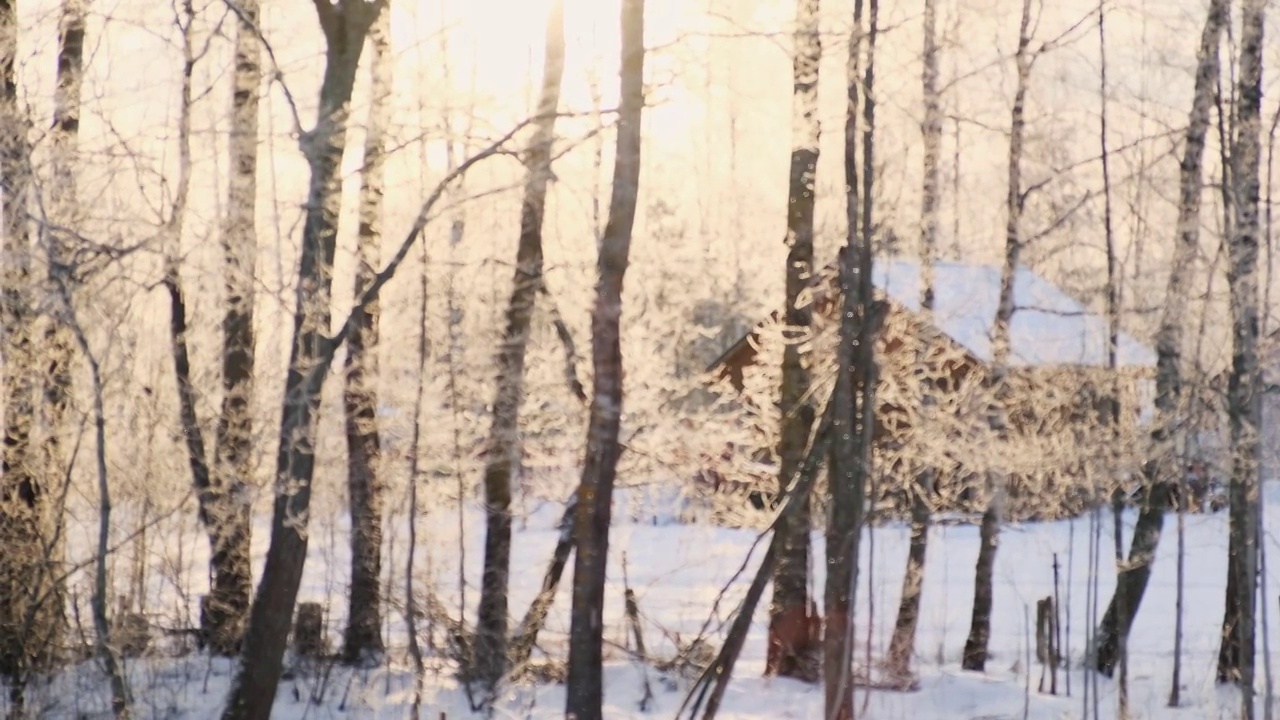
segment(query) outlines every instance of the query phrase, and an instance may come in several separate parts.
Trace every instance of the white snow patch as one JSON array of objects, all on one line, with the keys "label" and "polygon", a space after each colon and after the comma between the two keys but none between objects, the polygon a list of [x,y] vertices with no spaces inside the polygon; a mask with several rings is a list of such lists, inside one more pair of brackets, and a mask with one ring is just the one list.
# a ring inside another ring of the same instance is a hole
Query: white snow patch
[{"label": "white snow patch", "polygon": [[[1014,314],[1010,325],[1011,363],[1017,366],[1077,365],[1103,367],[1107,366],[1108,326],[1106,318],[1090,312],[1082,304],[1027,268],[1018,267],[1014,282]],[[982,360],[991,361],[991,336],[1000,293],[1001,268],[993,265],[938,261],[935,265],[935,322],[941,330]],[[914,260],[895,258],[876,262],[872,271],[874,285],[911,312],[920,312],[921,279],[920,264]],[[1116,362],[1122,367],[1153,367],[1156,359],[1153,351],[1126,333],[1119,333]]]}]

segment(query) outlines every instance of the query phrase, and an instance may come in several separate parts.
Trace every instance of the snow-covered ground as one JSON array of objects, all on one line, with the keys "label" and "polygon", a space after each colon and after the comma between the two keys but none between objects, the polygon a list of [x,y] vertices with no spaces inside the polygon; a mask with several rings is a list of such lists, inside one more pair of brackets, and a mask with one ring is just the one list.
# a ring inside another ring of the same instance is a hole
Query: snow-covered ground
[{"label": "snow-covered ground", "polygon": [[[1024,646],[1037,599],[1053,593],[1053,555],[1060,561],[1060,598],[1069,611],[1069,650],[1077,664],[1085,644],[1088,585],[1089,519],[1076,521],[1006,527],[1000,539],[992,633],[992,658],[984,675],[959,670],[959,658],[968,628],[978,533],[974,526],[939,526],[932,529],[915,666],[921,679],[915,692],[871,691],[867,717],[904,720],[1022,718],[1029,694],[1029,719],[1082,718],[1084,673],[1061,679],[1057,698],[1036,691],[1042,668],[1034,662],[1027,678]],[[670,657],[677,635],[687,643],[709,619],[715,638],[745,589],[763,546],[736,581],[729,582],[747,557],[755,532],[671,523],[657,499],[620,498],[611,545],[610,600],[606,609],[606,718],[673,717],[690,683],[627,660],[623,622],[623,557],[628,579],[637,594],[650,654]],[[1131,640],[1131,718],[1236,717],[1238,694],[1213,684],[1225,582],[1226,514],[1186,516],[1186,601],[1182,709],[1167,709],[1174,640],[1177,528],[1173,514]],[[394,609],[388,620],[393,662],[376,670],[350,672],[335,667],[285,680],[276,699],[276,718],[406,717],[412,697],[412,676],[403,657],[402,617]],[[137,714],[144,718],[217,718],[230,676],[230,662],[192,655],[180,658],[152,657],[131,663]],[[821,718],[821,687],[763,676],[766,618],[760,609],[720,716],[726,718]],[[886,648],[899,592],[907,542],[906,528],[887,525],[865,536],[857,631],[865,638],[872,611],[872,657]],[[314,518],[310,559],[300,599],[326,602],[331,642],[340,643],[347,567],[342,512]],[[527,524],[517,524],[511,609],[519,617],[536,590],[555,539],[559,508],[550,503],[531,509]],[[430,577],[456,613],[459,552],[456,509],[440,508],[422,522],[429,534],[419,549],[419,574]],[[35,692],[43,717],[92,717],[105,715],[105,681],[94,668],[84,667]],[[508,689],[496,717],[562,717],[563,687],[523,685]],[[425,679],[424,717],[471,717],[464,695],[446,670],[431,670]],[[467,512],[465,549],[468,607],[476,604],[483,535],[478,514]],[[569,595],[565,583],[541,639],[543,648],[563,658]],[[1114,579],[1111,517],[1103,513],[1099,606],[1105,607]],[[405,558],[402,520],[389,535],[387,563],[399,571]],[[180,603],[179,582],[153,582],[155,608]],[[198,533],[180,559],[198,579],[204,559]],[[1099,679],[1101,715],[1116,716],[1115,685]],[[1280,523],[1280,488],[1270,487],[1266,507],[1268,528]],[[823,570],[820,536],[815,536],[815,588],[820,596]],[[639,707],[646,678],[654,694],[646,713]],[[713,601],[726,583],[731,587],[717,614],[711,616]],[[1268,532],[1266,548],[1276,558],[1280,543]],[[398,608],[404,579],[391,578]],[[1280,634],[1272,621],[1270,646],[1280,648]],[[255,546],[264,551],[267,533],[260,532]],[[1262,596],[1275,599],[1273,582]],[[1267,608],[1274,621],[1277,605]]]}]

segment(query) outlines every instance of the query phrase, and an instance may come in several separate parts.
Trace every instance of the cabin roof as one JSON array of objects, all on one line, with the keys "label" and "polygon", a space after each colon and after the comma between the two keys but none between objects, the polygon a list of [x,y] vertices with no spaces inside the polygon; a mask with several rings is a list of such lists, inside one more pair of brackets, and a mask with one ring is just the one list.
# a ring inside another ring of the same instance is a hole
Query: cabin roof
[{"label": "cabin roof", "polygon": [[[1090,312],[1086,307],[1050,282],[1025,267],[1018,267],[1014,282],[1015,311],[1010,326],[1010,365],[1026,367],[1061,366],[1107,367],[1108,363],[1108,322],[1104,316]],[[933,323],[942,332],[984,362],[992,361],[991,335],[999,297],[1001,269],[995,265],[955,262],[936,262],[934,286],[935,302]],[[872,272],[873,285],[907,311],[920,312],[920,263],[914,259],[889,258],[875,262]],[[1154,367],[1156,360],[1153,350],[1126,333],[1120,332],[1117,346],[1117,365],[1121,367]]]}]

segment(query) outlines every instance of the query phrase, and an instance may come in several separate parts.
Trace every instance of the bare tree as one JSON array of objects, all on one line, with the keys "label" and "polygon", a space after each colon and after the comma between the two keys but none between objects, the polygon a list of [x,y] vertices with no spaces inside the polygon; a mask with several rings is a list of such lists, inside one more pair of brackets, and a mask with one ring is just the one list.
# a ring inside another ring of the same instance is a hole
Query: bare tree
[{"label": "bare tree", "polygon": [[[1180,165],[1180,194],[1174,248],[1156,342],[1157,359],[1156,396],[1157,421],[1152,436],[1159,457],[1145,469],[1146,495],[1135,527],[1128,558],[1117,580],[1117,591],[1104,614],[1095,636],[1094,667],[1109,676],[1118,662],[1121,637],[1128,635],[1142,601],[1163,527],[1164,514],[1168,504],[1170,478],[1178,472],[1174,431],[1181,402],[1184,372],[1181,365],[1184,324],[1188,305],[1190,273],[1199,251],[1203,156],[1213,102],[1214,87],[1219,71],[1219,44],[1227,13],[1227,0],[1211,1],[1200,39],[1192,105]],[[1117,595],[1124,598],[1124,612],[1120,612]]]},{"label": "bare tree", "polygon": [[[791,153],[788,193],[786,291],[785,317],[788,339],[783,355],[781,385],[782,420],[777,450],[779,489],[786,487],[802,464],[809,433],[815,422],[815,411],[810,396],[811,376],[801,352],[812,325],[812,310],[802,297],[812,282],[814,259],[815,178],[819,152],[820,120],[818,116],[818,86],[821,43],[818,0],[797,0],[793,56],[793,87],[792,118],[794,143]],[[787,516],[776,531],[784,537],[774,577],[773,597],[770,610],[769,657],[765,672],[815,681],[819,678],[810,635],[812,601],[808,592],[811,520],[807,495],[797,500],[806,506]]]},{"label": "bare tree", "polygon": [[272,533],[262,579],[256,592],[239,663],[224,716],[225,720],[244,720],[269,718],[282,668],[282,660],[306,556],[307,541],[306,526],[315,458],[315,435],[322,384],[334,349],[334,342],[326,337],[331,319],[332,271],[339,211],[340,172],[351,96],[367,33],[387,3],[358,0],[315,0],[314,5],[326,42],[324,77],[321,84],[316,127],[305,136],[303,148],[311,173],[302,239],[294,322],[294,334],[284,395],[277,462]]},{"label": "bare tree", "polygon": [[[1104,389],[1102,425],[1109,428],[1108,442],[1115,448],[1119,439],[1120,408],[1119,383],[1117,372],[1117,357],[1120,317],[1120,293],[1119,260],[1115,243],[1113,199],[1108,126],[1109,106],[1107,69],[1106,16],[1106,2],[1102,0],[1097,7],[1100,66],[1099,75],[1099,97],[1100,103],[1099,126],[1100,161],[1103,189],[1103,225],[1106,256],[1106,284],[1105,303],[1108,332],[1107,353],[1107,367],[1113,380],[1112,387]],[[1112,491],[1114,558],[1118,590],[1112,598],[1117,610],[1122,613],[1130,601],[1118,580],[1124,569],[1123,517],[1125,494],[1124,488],[1118,484]],[[1120,668],[1118,688],[1118,716],[1126,720],[1129,716],[1128,659],[1127,635],[1119,635],[1117,646]]]},{"label": "bare tree", "polygon": [[[1010,325],[1014,312],[1014,283],[1024,242],[1021,229],[1024,200],[1021,171],[1026,121],[1025,108],[1031,70],[1035,55],[1031,51],[1031,0],[1023,0],[1017,49],[1015,56],[1016,84],[1010,119],[1010,136],[1008,156],[1008,180],[1006,204],[1006,242],[998,304],[992,332],[992,361],[989,381],[993,391],[990,425],[997,438],[1007,438],[1007,410],[1002,407],[1010,346]],[[975,570],[974,602],[970,629],[963,652],[962,667],[967,670],[982,671],[988,658],[993,590],[994,565],[1000,529],[1005,480],[998,471],[989,471],[987,479],[987,505],[981,520],[979,552]]]},{"label": "bare tree", "polygon": [[[921,308],[924,315],[931,316],[934,309],[934,265],[936,260],[940,202],[940,164],[942,129],[941,100],[938,85],[939,78],[936,4],[934,0],[925,0],[923,18],[922,88],[924,105],[922,129],[923,151],[923,175],[921,201]],[[909,677],[919,616],[931,514],[930,497],[939,473],[927,457],[917,472],[911,495],[911,523],[910,538],[901,596],[888,656],[890,672],[902,681]],[[930,335],[920,337],[917,361],[922,377],[921,405],[924,423],[930,420],[938,401],[931,391],[933,383],[927,364],[931,355]]]},{"label": "bare tree", "polygon": [[592,351],[594,379],[586,452],[578,496],[575,530],[577,545],[574,573],[565,715],[581,720],[599,720],[603,717],[602,646],[602,623],[613,488],[620,451],[619,436],[623,398],[623,370],[620,334],[623,280],[627,269],[639,187],[641,159],[641,119],[644,102],[644,0],[624,0],[621,6],[620,95],[616,154],[608,220],[599,244],[597,296],[592,314]]},{"label": "bare tree", "polygon": [[[180,272],[181,243],[189,200],[192,176],[192,136],[193,77],[198,58],[192,35],[195,9],[184,1],[184,15],[174,19],[183,36],[183,64],[181,73],[178,127],[178,174],[171,206],[160,230],[165,268],[160,282],[169,298],[170,314],[169,339],[174,368],[181,431],[198,504],[198,514],[210,542],[211,593],[203,605],[201,615],[201,638],[216,654],[233,655],[240,643],[251,583],[250,555],[250,510],[242,472],[249,472],[249,406],[252,378],[252,259],[254,252],[252,197],[256,183],[256,85],[248,91],[254,98],[253,128],[246,128],[247,114],[238,88],[233,97],[232,177],[229,186],[229,215],[223,226],[224,265],[226,274],[227,314],[224,320],[224,399],[218,430],[215,463],[211,466],[197,408],[198,393],[192,375],[186,295]],[[243,4],[245,23],[256,18],[256,4]],[[237,45],[257,30],[250,25],[240,27]],[[242,201],[251,205],[246,217],[238,206]],[[237,57],[237,84],[244,80]]]},{"label": "bare tree", "polygon": [[222,232],[224,266],[225,308],[223,322],[222,378],[223,395],[216,435],[210,518],[219,526],[212,535],[211,569],[213,580],[206,613],[202,615],[202,631],[212,653],[229,656],[237,653],[250,605],[252,582],[250,559],[251,513],[247,488],[252,474],[253,432],[251,406],[254,389],[255,357],[254,312],[256,240],[255,220],[258,155],[259,95],[262,78],[261,52],[258,34],[259,0],[239,0],[236,23],[234,85],[231,107],[232,128],[228,143],[230,173],[226,211]]},{"label": "bare tree", "polygon": [[519,416],[524,394],[525,357],[538,291],[543,284],[542,228],[547,189],[551,173],[551,157],[564,63],[565,40],[564,35],[563,0],[553,3],[547,22],[544,71],[534,133],[524,161],[530,170],[525,182],[513,283],[506,313],[506,325],[498,356],[498,366],[492,423],[487,443],[484,482],[486,518],[485,557],[477,624],[476,675],[488,684],[491,696],[508,666],[508,599],[512,520],[511,512],[512,484],[520,466]]},{"label": "bare tree", "polygon": [[333,335],[326,334],[331,318],[331,279],[338,211],[339,164],[345,145],[346,116],[364,39],[386,3],[345,0],[336,5],[316,0],[317,13],[327,42],[325,75],[321,86],[318,122],[304,145],[312,176],[304,228],[294,323],[295,331],[283,400],[276,473],[276,494],[271,537],[262,578],[257,588],[240,659],[223,716],[225,720],[268,718],[283,668],[283,657],[306,558],[308,522],[320,395],[336,354],[356,328],[358,314],[377,298],[396,273],[429,223],[436,217],[437,204],[471,168],[489,158],[509,152],[508,143],[528,122],[522,122],[447,172],[420,205],[413,224],[388,261],[374,277]]},{"label": "bare tree", "polygon": [[[344,406],[348,457],[348,499],[351,518],[351,582],[348,597],[348,615],[344,638],[344,661],[350,664],[376,664],[384,651],[381,630],[381,570],[383,489],[378,477],[378,464],[381,448],[377,419],[379,303],[375,300],[354,309],[355,325],[349,337],[345,366]],[[371,91],[369,117],[366,129],[360,198],[354,293],[356,303],[372,282],[378,266],[381,242],[386,132],[389,123],[392,61],[390,54],[390,11],[383,11],[369,31]]]},{"label": "bare tree", "polygon": [[[132,716],[133,697],[117,648],[113,642],[111,625],[108,613],[109,575],[108,562],[112,509],[111,489],[107,461],[107,436],[103,381],[101,363],[92,350],[82,327],[76,316],[74,296],[67,269],[59,268],[53,278],[58,296],[60,322],[72,331],[90,370],[93,399],[93,415],[95,431],[95,465],[98,499],[98,523],[91,603],[91,612],[94,629],[95,651],[108,677],[111,692],[110,703],[113,715],[118,720],[125,720]],[[184,0],[183,7],[185,16],[184,51],[190,56],[190,29],[195,13],[191,0]],[[49,260],[54,260],[50,251]]]},{"label": "bare tree", "polygon": [[854,647],[853,611],[856,594],[860,540],[865,501],[866,466],[862,463],[862,435],[858,430],[859,392],[858,363],[862,358],[859,331],[861,315],[870,299],[863,282],[860,223],[861,204],[857,147],[859,140],[860,55],[862,40],[862,1],[856,0],[847,65],[844,165],[846,192],[846,243],[839,255],[842,312],[839,328],[840,338],[836,353],[837,363],[831,414],[835,440],[830,443],[828,464],[830,504],[826,538],[828,568],[824,592],[823,673],[825,716],[830,720],[848,720],[854,713],[852,662]]},{"label": "bare tree", "polygon": [[1258,391],[1258,310],[1259,194],[1263,38],[1266,3],[1262,0],[1246,0],[1242,6],[1237,116],[1231,151],[1232,186],[1236,221],[1228,244],[1228,272],[1233,344],[1233,361],[1229,378],[1228,401],[1232,464],[1230,486],[1230,524],[1227,592],[1217,676],[1220,682],[1236,682],[1242,690],[1242,717],[1252,720],[1255,712],[1255,633],[1256,619],[1259,465],[1260,395]]}]

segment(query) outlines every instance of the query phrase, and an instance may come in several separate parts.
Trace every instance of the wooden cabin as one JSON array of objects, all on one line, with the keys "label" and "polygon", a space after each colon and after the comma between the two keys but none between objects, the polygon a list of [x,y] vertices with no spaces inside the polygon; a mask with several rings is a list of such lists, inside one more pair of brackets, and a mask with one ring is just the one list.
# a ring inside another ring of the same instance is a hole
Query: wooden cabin
[{"label": "wooden cabin", "polygon": [[[1107,321],[1026,267],[1015,275],[1015,310],[1010,329],[1011,350],[1006,385],[1008,433],[1002,440],[990,431],[991,328],[999,298],[1000,267],[944,261],[935,265],[935,307],[931,315],[920,310],[920,265],[912,259],[890,258],[876,262],[872,278],[877,297],[889,303],[889,314],[876,346],[879,376],[874,446],[879,480],[875,506],[891,516],[905,513],[910,480],[925,464],[940,471],[933,498],[936,511],[975,512],[985,502],[979,489],[987,471],[997,469],[1010,478],[1007,511],[1013,517],[1054,517],[1080,510],[1107,480],[1135,472],[1141,426],[1151,414],[1155,353],[1124,332],[1118,336],[1115,371],[1109,370]],[[737,341],[709,367],[708,382],[737,395],[741,408],[758,410],[776,402],[778,363],[783,343],[781,313],[776,312]],[[833,375],[839,304],[837,271],[832,266],[818,273],[811,296],[815,322],[805,342],[815,386],[815,404],[822,405]],[[758,494],[776,489],[777,477],[758,471],[734,480],[713,467],[706,474],[718,486],[743,487]],[[773,449],[763,442],[749,451],[757,468],[769,468]],[[1111,422],[1110,397],[1120,397],[1119,423]]]}]

